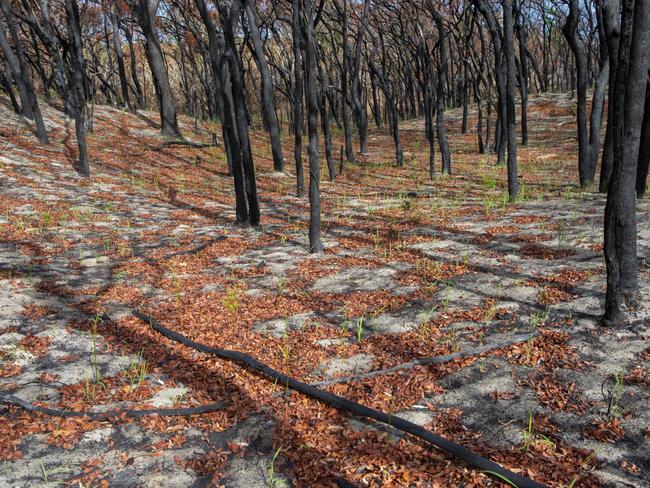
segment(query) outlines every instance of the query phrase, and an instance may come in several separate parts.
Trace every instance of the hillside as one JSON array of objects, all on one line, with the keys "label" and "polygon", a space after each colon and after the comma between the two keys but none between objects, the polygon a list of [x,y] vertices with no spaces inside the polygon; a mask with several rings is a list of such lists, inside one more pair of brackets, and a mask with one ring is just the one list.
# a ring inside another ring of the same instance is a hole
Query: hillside
[{"label": "hillside", "polygon": [[[235,363],[204,355],[161,336],[135,310],[197,342],[249,354],[285,374],[357,402],[405,418],[521,474],[553,487],[650,486],[648,447],[650,432],[650,350],[648,346],[650,307],[634,311],[626,328],[600,328],[606,280],[602,252],[602,225],[605,196],[576,187],[576,132],[570,97],[548,94],[530,99],[530,146],[519,148],[520,199],[508,205],[505,167],[493,167],[494,155],[477,153],[474,133],[460,134],[460,112],[447,112],[454,174],[428,180],[428,150],[420,120],[402,124],[402,140],[407,156],[404,168],[394,166],[392,143],[386,130],[370,130],[370,153],[344,169],[334,183],[322,182],[324,256],[307,254],[308,201],[296,198],[292,174],[274,173],[266,133],[252,131],[262,222],[260,229],[235,226],[233,187],[222,146],[197,148],[162,144],[154,113],[133,114],[97,105],[88,141],[92,176],[88,180],[76,174],[74,127],[59,111],[41,102],[51,145],[41,145],[3,97],[0,106],[0,397],[8,401],[0,407],[3,487],[66,483],[75,486],[224,486],[228,487],[333,486],[338,478],[358,486],[495,486],[499,483],[460,461],[390,427],[357,418],[285,388]],[[210,407],[194,415],[123,415],[116,418],[69,417],[27,412],[16,400],[67,412]],[[641,199],[638,209],[641,294],[650,292],[650,203]],[[195,141],[208,142],[210,128],[181,117],[182,132]],[[449,355],[447,361],[421,366],[416,360]],[[337,162],[343,134],[333,134]],[[282,138],[289,154],[292,136],[285,129]]]}]

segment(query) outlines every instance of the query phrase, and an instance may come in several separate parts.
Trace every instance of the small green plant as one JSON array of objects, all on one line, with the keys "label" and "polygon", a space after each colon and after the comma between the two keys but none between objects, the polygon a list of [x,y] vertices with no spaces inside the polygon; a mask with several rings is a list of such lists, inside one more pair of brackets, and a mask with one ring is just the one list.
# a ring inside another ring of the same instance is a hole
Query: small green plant
[{"label": "small green plant", "polygon": [[93,403],[95,400],[97,391],[96,390],[96,384],[90,380],[87,376],[85,376],[83,386],[83,393],[85,400],[89,403]]},{"label": "small green plant", "polygon": [[620,401],[622,397],[624,380],[624,372],[618,373],[613,373],[614,383],[614,390],[609,392],[609,398],[607,414],[608,416],[621,414]]},{"label": "small green plant", "polygon": [[507,484],[515,488],[519,488],[518,487],[515,483],[505,476],[499,473],[493,471],[487,470],[482,470],[481,473],[490,475],[497,478],[501,480]]},{"label": "small green plant", "polygon": [[112,247],[112,245],[111,240],[109,236],[105,236],[103,237],[102,238],[102,246],[104,251],[110,251]]},{"label": "small green plant", "polygon": [[485,360],[481,359],[478,362],[478,368],[481,373],[485,373],[487,370],[487,366]]},{"label": "small green plant", "polygon": [[102,382],[101,373],[99,369],[97,357],[97,327],[99,323],[103,322],[103,318],[99,313],[93,317],[92,322],[92,333],[91,331],[93,345],[92,346],[91,362],[93,375],[93,380],[95,385],[103,384]]},{"label": "small green plant", "polygon": [[231,286],[226,288],[226,295],[222,301],[222,305],[228,310],[233,313],[237,312],[240,304],[240,299],[241,289],[237,286]]},{"label": "small green plant", "polygon": [[128,369],[126,370],[125,375],[129,382],[132,391],[136,389],[141,386],[145,379],[148,371],[148,366],[146,360],[142,358],[143,351],[141,350],[136,356],[136,357],[131,363]]},{"label": "small green plant", "polygon": [[498,181],[494,178],[488,175],[483,175],[482,178],[482,183],[485,188],[489,190],[496,189],[498,185]]},{"label": "small green plant", "polygon": [[574,488],[576,483],[577,482],[579,478],[577,477],[575,477],[571,482],[564,487],[562,488]]},{"label": "small green plant", "polygon": [[287,366],[289,365],[291,358],[291,347],[290,345],[285,343],[281,346],[278,346],[279,349],[282,355],[284,361]]},{"label": "small green plant", "polygon": [[118,250],[120,257],[124,257],[128,256],[132,257],[134,256],[132,247],[130,246],[125,242],[121,242],[119,245]]},{"label": "small green plant", "polygon": [[457,335],[455,331],[450,331],[447,336],[447,341],[449,344],[452,352],[454,352],[458,351],[458,342]]},{"label": "small green plant", "polygon": [[280,447],[275,450],[273,455],[271,459],[268,474],[268,488],[276,488],[280,484],[279,482],[280,480],[276,478],[275,471],[275,464],[280,453],[283,447]]},{"label": "small green plant", "polygon": [[522,448],[524,452],[527,452],[531,445],[535,442],[541,442],[553,449],[555,448],[556,444],[550,439],[546,436],[539,433],[535,433],[534,429],[534,425],[532,412],[529,412],[529,416],[527,428],[523,433],[523,446]]},{"label": "small green plant", "polygon": [[360,344],[362,340],[364,317],[362,317],[364,316],[360,317],[358,321],[357,320],[356,331],[357,343]]},{"label": "small green plant", "polygon": [[42,480],[44,483],[48,483],[49,481],[48,471],[47,470],[42,460],[41,459],[39,469],[40,467],[40,472]]},{"label": "small green plant", "polygon": [[453,287],[451,284],[447,284],[446,288],[445,289],[443,300],[443,308],[446,309],[448,308],[450,300]]},{"label": "small green plant", "polygon": [[567,241],[567,237],[564,230],[564,226],[562,223],[558,223],[556,228],[557,232],[557,247],[558,249],[562,249],[566,243]]},{"label": "small green plant", "polygon": [[277,287],[277,291],[278,295],[284,295],[284,294],[286,287],[286,280],[285,276],[281,276],[278,280],[276,287]]},{"label": "small green plant", "polygon": [[529,416],[527,429],[523,433],[523,448],[524,452],[527,452],[530,446],[534,440],[534,432],[533,419],[532,412],[529,412]]},{"label": "small green plant", "polygon": [[540,311],[534,314],[533,315],[530,320],[530,325],[534,328],[544,325],[548,319],[550,314],[550,309],[548,304],[543,311]]}]

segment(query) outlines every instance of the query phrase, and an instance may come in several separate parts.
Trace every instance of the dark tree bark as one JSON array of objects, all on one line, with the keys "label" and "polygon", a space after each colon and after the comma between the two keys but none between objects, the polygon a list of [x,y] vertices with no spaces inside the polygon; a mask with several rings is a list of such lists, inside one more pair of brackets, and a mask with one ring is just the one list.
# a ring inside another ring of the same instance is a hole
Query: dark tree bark
[{"label": "dark tree bark", "polygon": [[494,48],[494,58],[496,84],[498,95],[497,129],[495,132],[495,146],[497,154],[497,164],[503,164],[505,161],[505,154],[507,139],[507,132],[502,129],[508,116],[507,113],[507,63],[505,59],[505,52],[502,46],[502,34],[499,27],[493,12],[485,0],[473,0],[477,8],[485,20],[491,37]]},{"label": "dark tree bark", "polygon": [[228,63],[238,141],[241,154],[241,162],[245,178],[245,187],[247,199],[249,219],[248,223],[253,226],[258,226],[260,222],[260,212],[257,192],[255,171],[249,137],[245,94],[240,59],[235,34],[241,14],[242,4],[240,0],[233,0],[228,12],[223,4],[219,4],[220,16],[225,42],[225,56]]},{"label": "dark tree bark", "polygon": [[[355,163],[355,158],[352,143],[352,139],[349,121],[348,108],[348,92],[349,88],[348,73],[350,62],[350,53],[348,33],[347,0],[338,0],[334,0],[334,5],[341,20],[342,28],[342,55],[343,59],[341,71],[341,112],[343,121],[345,145],[345,150],[346,158],[349,163]],[[340,5],[340,1],[342,2],[342,6]]]},{"label": "dark tree bark", "polygon": [[284,171],[284,160],[282,154],[279,125],[274,111],[273,94],[273,84],[271,74],[269,69],[259,31],[255,14],[248,2],[245,7],[245,11],[249,27],[249,34],[253,47],[252,52],[259,70],[261,79],[261,97],[262,113],[265,127],[269,134],[271,143],[274,166],[275,171]]},{"label": "dark tree bark", "polygon": [[446,99],[445,88],[445,81],[447,74],[447,55],[445,45],[446,32],[444,26],[443,18],[438,12],[433,5],[429,2],[429,10],[434,18],[439,37],[438,43],[439,57],[439,63],[437,79],[437,92],[436,97],[437,101],[436,114],[436,128],[442,161],[442,174],[451,174],[451,160],[450,151],[446,135],[444,116]]},{"label": "dark tree bark", "polygon": [[249,214],[245,186],[245,181],[241,158],[240,142],[238,137],[231,93],[228,89],[231,80],[225,67],[226,62],[223,56],[224,46],[223,38],[219,36],[207,6],[204,0],[195,0],[201,19],[205,25],[208,36],[208,46],[212,73],[216,87],[218,108],[221,119],[222,133],[228,161],[229,173],[233,176],[235,196],[236,223],[241,224],[249,223]]},{"label": "dark tree bark", "polygon": [[368,125],[366,104],[364,100],[361,79],[361,55],[370,7],[370,0],[364,0],[364,7],[358,27],[355,46],[355,51],[352,70],[352,99],[355,115],[355,121],[358,127],[360,150],[361,154],[367,154],[368,150],[367,137],[367,131]]},{"label": "dark tree bark", "polygon": [[646,89],[646,94],[645,107],[641,133],[637,170],[636,187],[637,197],[642,198],[646,195],[648,176],[650,161],[650,82],[649,82]]},{"label": "dark tree bark", "polygon": [[593,182],[596,169],[589,142],[589,134],[587,118],[587,92],[588,78],[587,55],[584,43],[578,38],[577,30],[580,12],[578,0],[569,0],[569,13],[562,29],[564,35],[574,55],[576,70],[577,116],[579,157],[578,166],[580,185],[584,188]]},{"label": "dark tree bark", "polygon": [[615,325],[622,322],[621,299],[633,308],[638,304],[638,278],[636,212],[636,200],[635,189],[642,123],[644,115],[648,70],[650,66],[650,0],[624,0],[617,70],[613,89],[615,94],[613,126],[614,156],[605,214],[604,252],[607,271],[607,292],[603,324]]},{"label": "dark tree bark", "polygon": [[315,15],[314,0],[305,0],[305,23],[304,27],[305,39],[305,87],[307,103],[307,120],[309,141],[308,146],[309,168],[310,175],[309,184],[310,217],[309,230],[309,253],[322,253],[324,248],[321,238],[321,209],[320,186],[320,164],[318,122],[319,111],[318,104],[317,72],[316,65],[318,63],[315,33]]},{"label": "dark tree bark", "polygon": [[399,115],[395,106],[394,99],[391,93],[388,85],[385,61],[385,54],[383,52],[382,71],[380,72],[372,59],[372,53],[368,59],[368,65],[375,78],[376,78],[383,93],[386,101],[388,116],[390,124],[390,131],[394,141],[396,154],[396,163],[398,167],[402,167],[404,162],[403,157],[403,150],[401,144],[399,129]]},{"label": "dark tree bark", "polygon": [[507,131],[508,157],[507,161],[508,185],[509,198],[511,202],[515,200],[519,191],[517,160],[516,117],[515,101],[516,81],[516,70],[514,46],[513,0],[503,0],[504,18],[504,34],[505,58],[507,69],[507,86],[506,90],[507,110],[507,119],[501,128]]},{"label": "dark tree bark", "polygon": [[20,38],[16,29],[13,16],[9,8],[7,0],[0,0],[0,6],[10,35],[13,42],[13,47],[15,51],[15,56],[12,50],[7,37],[2,26],[0,26],[0,47],[5,55],[5,59],[19,88],[19,93],[21,101],[22,114],[35,122],[37,135],[39,141],[45,144],[49,143],[47,131],[45,127],[35,91],[32,82],[28,64],[20,42]]},{"label": "dark tree bark", "polygon": [[319,106],[321,119],[321,125],[323,134],[328,173],[329,181],[331,182],[335,181],[336,175],[336,169],[332,154],[332,143],[329,123],[330,119],[327,104],[327,98],[326,93],[327,89],[322,70],[321,64],[317,64],[318,77],[320,86],[320,102]]},{"label": "dark tree bark", "polygon": [[608,91],[608,103],[607,126],[602,159],[599,186],[599,192],[606,192],[608,188],[613,165],[613,135],[614,113],[613,108],[615,104],[615,93],[612,87],[614,86],[617,72],[618,58],[620,35],[620,11],[621,5],[620,0],[602,0],[602,14],[604,29],[609,56],[609,79],[610,87]]},{"label": "dark tree bark", "polygon": [[521,0],[516,0],[514,5],[515,9],[515,28],[518,36],[519,46],[519,61],[518,66],[519,70],[521,109],[521,142],[522,146],[527,146],[528,142],[528,86],[529,80],[528,67],[527,35],[523,20],[523,15],[521,7]]},{"label": "dark tree bark", "polygon": [[302,198],[304,195],[304,172],[302,160],[303,109],[304,88],[303,75],[303,58],[302,54],[303,50],[303,36],[301,30],[301,11],[300,4],[301,0],[292,0],[292,24],[294,67],[293,98],[294,99],[293,108],[294,146],[294,156],[296,171],[296,191],[297,197]]},{"label": "dark tree bark", "polygon": [[137,0],[137,8],[138,20],[145,39],[145,50],[154,82],[154,86],[158,102],[161,121],[161,132],[165,137],[180,138],[181,135],[177,120],[176,110],[166,64],[158,36],[156,25],[157,11],[160,0]]},{"label": "dark tree bark", "polygon": [[418,24],[418,32],[419,36],[418,51],[419,58],[422,65],[423,74],[425,131],[429,149],[429,175],[430,179],[434,179],[435,175],[435,138],[433,117],[435,113],[435,98],[433,86],[434,75],[431,60],[421,28]]},{"label": "dark tree bark", "polygon": [[118,3],[113,3],[110,7],[110,14],[113,33],[113,49],[115,50],[122,97],[122,102],[127,109],[131,108],[128,83],[124,62],[124,54],[122,48],[122,44],[120,40],[120,19],[118,15]]},{"label": "dark tree bark", "polygon": [[139,80],[137,70],[137,60],[133,43],[133,34],[130,26],[125,26],[124,31],[127,41],[129,49],[130,65],[130,72],[135,94],[138,109],[143,110],[146,106],[144,95]]},{"label": "dark tree bark", "polygon": [[13,88],[13,78],[11,72],[7,70],[7,73],[3,72],[0,72],[0,85],[6,92],[10,99],[11,103],[15,113],[22,116],[22,109],[18,101],[15,96]]},{"label": "dark tree bark", "polygon": [[71,45],[72,67],[72,71],[70,76],[71,84],[70,94],[72,98],[72,104],[74,112],[75,128],[79,153],[78,171],[81,175],[87,177],[90,175],[86,141],[86,94],[84,82],[85,74],[85,66],[83,54],[83,50],[80,21],[78,8],[75,0],[65,0],[65,7],[67,18],[67,23],[68,33]]}]

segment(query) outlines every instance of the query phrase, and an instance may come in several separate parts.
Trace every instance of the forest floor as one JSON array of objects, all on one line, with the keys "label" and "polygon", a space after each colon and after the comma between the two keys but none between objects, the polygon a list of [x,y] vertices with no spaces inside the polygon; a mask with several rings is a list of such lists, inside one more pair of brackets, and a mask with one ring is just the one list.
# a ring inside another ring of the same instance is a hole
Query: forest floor
[{"label": "forest floor", "polygon": [[[74,170],[74,125],[52,107],[44,107],[52,144],[41,146],[27,127],[0,99],[0,397],[12,395],[30,403],[73,411],[184,407],[221,402],[220,410],[189,417],[150,416],[97,420],[31,414],[10,402],[0,406],[0,486],[216,486],[235,487],[334,486],[337,477],[359,486],[495,487],[501,483],[395,429],[362,421],[270,382],[237,365],[200,354],[162,337],[132,312],[137,309],[198,342],[247,353],[292,376],[310,383],[329,381],[328,390],[361,403],[402,416],[551,487],[650,486],[650,306],[630,313],[627,327],[601,328],[605,283],[602,242],[603,195],[577,188],[573,103],[567,95],[547,95],[530,101],[531,144],[519,151],[522,199],[507,205],[505,168],[494,166],[494,156],[477,153],[474,133],[460,134],[460,112],[448,113],[454,175],[428,180],[426,144],[420,120],[404,124],[405,168],[394,167],[392,142],[385,131],[372,130],[369,153],[332,182],[322,182],[325,255],[307,254],[308,201],[294,197],[295,178],[273,172],[264,132],[252,133],[263,219],[259,230],[234,226],[234,198],[222,148],[162,147],[152,113],[133,115],[107,107],[94,107],[94,132],[89,138],[92,178],[83,180]],[[650,203],[642,199],[638,208],[642,295],[650,296]],[[352,378],[413,360],[465,351],[471,354],[446,363]],[[194,134],[191,120],[181,121],[187,137],[208,141],[205,128]],[[284,155],[292,154],[290,134],[285,134]],[[334,151],[337,155],[341,136],[337,131]]]}]

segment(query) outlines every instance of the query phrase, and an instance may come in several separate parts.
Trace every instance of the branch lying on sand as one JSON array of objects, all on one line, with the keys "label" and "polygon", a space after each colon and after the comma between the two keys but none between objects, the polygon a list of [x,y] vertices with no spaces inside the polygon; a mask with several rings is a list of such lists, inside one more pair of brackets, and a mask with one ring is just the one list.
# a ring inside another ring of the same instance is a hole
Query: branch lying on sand
[{"label": "branch lying on sand", "polygon": [[450,362],[456,359],[482,354],[490,351],[495,350],[517,343],[526,341],[538,335],[537,330],[532,332],[515,336],[507,340],[492,343],[461,351],[446,355],[417,359],[388,368],[372,371],[367,373],[342,377],[311,383],[312,386],[327,386],[341,383],[345,383],[374,377],[420,366],[439,364]]},{"label": "branch lying on sand", "polygon": [[339,409],[361,417],[370,418],[417,437],[458,458],[501,481],[505,479],[518,488],[546,488],[544,485],[506,469],[494,462],[473,452],[462,446],[437,435],[413,423],[399,417],[370,408],[295,379],[277,371],[251,356],[238,351],[214,348],[191,340],[182,335],[163,326],[153,318],[138,311],[133,311],[134,316],[148,323],[152,329],[173,341],[199,351],[240,364],[247,368],[275,381],[279,384],[304,394]]},{"label": "branch lying on sand", "polygon": [[185,147],[198,148],[214,147],[222,145],[218,141],[215,143],[202,143],[191,141],[179,139],[175,139],[173,140],[168,140],[161,143],[160,145],[156,146],[155,150],[159,150],[170,147],[175,146],[183,146]]},{"label": "branch lying on sand", "polygon": [[217,411],[222,410],[226,403],[221,401],[195,407],[177,408],[171,408],[167,409],[163,408],[136,410],[138,409],[119,409],[102,412],[80,411],[73,411],[57,409],[35,405],[9,394],[2,394],[0,397],[0,403],[5,403],[17,405],[29,412],[36,413],[65,418],[80,417],[86,417],[93,420],[105,420],[122,416],[132,417],[136,418],[148,415],[171,416],[187,416]]}]

